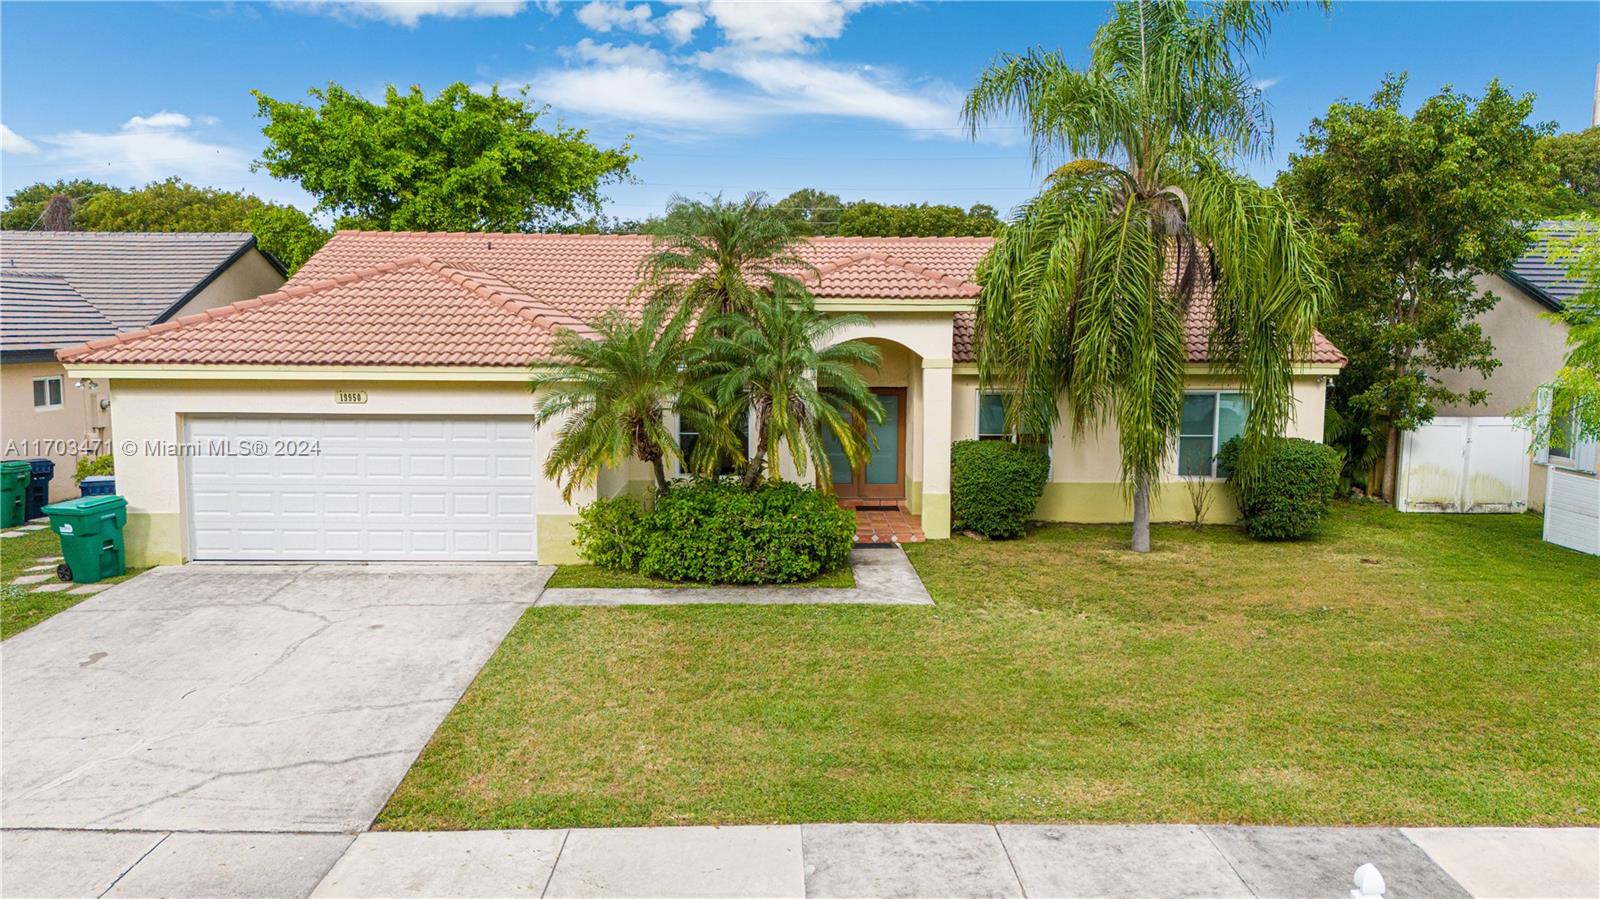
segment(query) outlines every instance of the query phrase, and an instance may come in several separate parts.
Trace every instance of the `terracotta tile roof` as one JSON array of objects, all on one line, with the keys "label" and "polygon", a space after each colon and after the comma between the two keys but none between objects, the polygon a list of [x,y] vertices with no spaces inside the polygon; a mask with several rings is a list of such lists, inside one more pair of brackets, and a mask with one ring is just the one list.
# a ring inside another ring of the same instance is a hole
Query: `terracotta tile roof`
[{"label": "terracotta tile roof", "polygon": [[145,327],[161,320],[232,259],[255,245],[255,239],[250,233],[173,233],[4,231],[0,233],[0,266],[55,274],[66,280],[79,295],[122,329]]},{"label": "terracotta tile roof", "polygon": [[[409,268],[441,266],[543,310],[546,317],[564,314],[566,322],[590,322],[607,310],[636,305],[641,265],[652,251],[651,237],[643,235],[579,235],[344,231],[336,234],[275,297],[311,289],[317,302],[286,305],[295,312],[252,312],[224,330],[209,322],[191,327],[208,330],[205,341],[168,335],[159,354],[154,337],[121,340],[120,348],[93,354],[74,350],[69,358],[98,362],[169,361],[173,362],[272,361],[281,364],[386,364],[521,364],[549,347],[528,335],[515,339],[463,327],[474,319],[441,318],[441,314],[460,315],[459,297],[440,303],[439,277],[427,278]],[[862,300],[969,299],[977,297],[976,268],[993,244],[992,238],[815,238],[798,251],[816,270],[801,274],[818,297]],[[973,315],[956,313],[953,360],[973,362]],[[1190,357],[1204,361],[1206,325],[1198,316],[1190,326]],[[375,280],[371,272],[411,259],[407,273]],[[1343,357],[1320,337],[1314,361],[1342,361]],[[330,288],[329,281],[358,276],[365,279],[361,287]],[[331,319],[318,325],[312,314]]]},{"label": "terracotta tile roof", "polygon": [[42,353],[45,360],[49,358],[48,351],[113,335],[118,331],[117,325],[81,296],[66,279],[57,274],[0,267],[0,352],[9,357],[13,354]]},{"label": "terracotta tile roof", "polygon": [[567,328],[592,337],[593,333],[582,321],[531,297],[492,274],[462,269],[419,254],[316,280],[297,279],[278,292],[59,352],[61,360],[95,363],[324,365],[517,366],[548,355],[556,330]]}]

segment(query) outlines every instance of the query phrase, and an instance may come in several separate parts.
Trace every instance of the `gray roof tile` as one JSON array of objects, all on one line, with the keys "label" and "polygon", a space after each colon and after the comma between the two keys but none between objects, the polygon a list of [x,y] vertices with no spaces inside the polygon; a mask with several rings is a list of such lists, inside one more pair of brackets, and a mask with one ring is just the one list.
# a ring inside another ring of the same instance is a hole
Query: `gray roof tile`
[{"label": "gray roof tile", "polygon": [[60,275],[7,268],[0,268],[0,351],[7,353],[48,350],[112,336],[118,332],[118,326],[86,300]]},{"label": "gray roof tile", "polygon": [[1559,311],[1565,303],[1590,286],[1581,279],[1568,279],[1565,264],[1551,261],[1548,255],[1548,247],[1551,240],[1569,238],[1578,233],[1580,229],[1595,225],[1579,221],[1552,221],[1541,222],[1536,229],[1536,241],[1533,247],[1513,264],[1510,270],[1504,274],[1508,280],[1548,307]]},{"label": "gray roof tile", "polygon": [[56,274],[66,281],[79,296],[122,330],[145,327],[155,323],[224,264],[254,241],[249,233],[24,232],[0,230],[0,269]]}]

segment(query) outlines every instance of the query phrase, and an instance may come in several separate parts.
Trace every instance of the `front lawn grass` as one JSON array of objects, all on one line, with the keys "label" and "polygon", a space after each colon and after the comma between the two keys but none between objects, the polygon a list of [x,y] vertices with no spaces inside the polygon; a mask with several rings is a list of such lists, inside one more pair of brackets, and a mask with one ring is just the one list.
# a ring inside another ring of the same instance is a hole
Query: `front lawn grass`
[{"label": "front lawn grass", "polygon": [[[65,592],[81,585],[56,581],[54,572],[27,572],[27,568],[41,563],[41,558],[61,555],[59,537],[49,527],[0,541],[0,641],[9,638],[91,597],[87,595],[73,595]],[[50,579],[42,584],[12,585],[11,581],[22,574],[48,574]],[[45,585],[58,585],[60,589],[42,593],[31,592],[36,588]],[[116,583],[138,574],[141,569],[129,571],[121,577],[107,580]],[[44,523],[43,518],[31,523]]]},{"label": "front lawn grass", "polygon": [[1600,824],[1600,560],[1541,543],[1537,516],[1402,515],[1383,507],[1340,504],[1321,539],[1295,544],[1256,544],[1234,528],[1157,527],[1150,555],[1126,553],[1127,527],[1048,526],[1015,543],[957,539],[906,547],[938,604],[932,607],[746,606],[530,609],[429,743],[378,820],[385,829],[442,829],[846,821],[1212,822],[1298,824]]},{"label": "front lawn grass", "polygon": [[[663,580],[632,572],[614,571],[591,565],[565,565],[557,567],[546,588],[713,588],[720,585]],[[855,584],[852,568],[847,565],[839,570],[823,574],[809,580],[791,583],[760,585],[727,585],[749,589],[790,588],[853,588]]]}]

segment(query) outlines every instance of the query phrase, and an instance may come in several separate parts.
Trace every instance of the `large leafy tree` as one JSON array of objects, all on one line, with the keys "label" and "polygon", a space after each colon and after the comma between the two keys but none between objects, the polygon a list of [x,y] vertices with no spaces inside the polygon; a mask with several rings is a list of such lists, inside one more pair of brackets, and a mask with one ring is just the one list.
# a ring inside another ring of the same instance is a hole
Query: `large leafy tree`
[{"label": "large leafy tree", "polygon": [[331,213],[355,228],[416,230],[530,231],[599,211],[603,185],[626,177],[634,157],[626,145],[605,150],[590,143],[584,130],[564,127],[544,128],[545,110],[532,106],[527,97],[475,92],[463,83],[452,84],[430,99],[418,86],[403,92],[389,85],[383,103],[375,103],[333,82],[327,88],[310,90],[314,104],[288,102],[255,92],[268,143],[258,164],[274,176],[295,181],[318,200],[318,211]]},{"label": "large leafy tree", "polygon": [[29,230],[40,226],[45,209],[53,197],[65,196],[77,207],[101,193],[120,193],[121,189],[111,185],[84,179],[75,179],[52,182],[40,182],[20,188],[7,197],[5,210],[0,213],[0,230]]},{"label": "large leafy tree", "polygon": [[197,186],[173,177],[131,190],[86,181],[43,183],[24,188],[11,195],[3,220],[5,228],[33,228],[50,196],[66,196],[72,201],[71,229],[85,231],[181,232],[227,232],[248,231],[256,236],[259,247],[279,260],[292,273],[329,239],[329,233],[315,224],[308,215],[294,207],[270,203],[250,194]]},{"label": "large leafy tree", "polygon": [[975,204],[967,209],[952,205],[922,203],[888,204],[865,200],[845,202],[837,195],[810,188],[795,191],[772,205],[776,214],[792,219],[800,233],[813,236],[985,236],[993,234],[1000,225],[997,209],[987,204]]},{"label": "large leafy tree", "polygon": [[1557,217],[1577,214],[1600,215],[1600,127],[1592,127],[1586,130],[1542,137],[1537,141],[1537,149],[1542,159],[1554,166],[1557,185],[1546,206],[1546,213]]},{"label": "large leafy tree", "polygon": [[569,500],[574,488],[593,484],[603,468],[620,466],[631,456],[650,463],[658,489],[667,489],[666,463],[683,457],[665,416],[673,411],[702,434],[706,444],[725,448],[726,440],[717,440],[721,427],[694,367],[702,352],[695,337],[693,311],[661,302],[649,303],[637,317],[615,309],[592,324],[592,334],[565,329],[558,334],[551,361],[535,363],[531,386],[537,395],[536,418],[541,424],[565,416],[546,462],[545,475],[562,484],[563,496]]},{"label": "large leafy tree", "polygon": [[808,292],[781,282],[773,291],[754,294],[746,311],[710,318],[703,332],[708,334],[704,373],[708,391],[726,418],[749,418],[756,433],[743,480],[746,487],[756,487],[765,471],[770,481],[778,480],[778,448],[787,446],[802,475],[813,468],[821,485],[832,482],[823,434],[832,434],[853,464],[860,464],[867,454],[864,423],[882,421],[885,411],[860,374],[860,368],[876,368],[881,358],[876,348],[860,340],[831,342],[838,330],[865,322],[863,316],[831,316],[817,309]]},{"label": "large leafy tree", "polygon": [[981,378],[1011,385],[1020,393],[1012,411],[1022,431],[1049,432],[1065,398],[1078,434],[1114,420],[1120,437],[1121,475],[1133,503],[1133,550],[1149,551],[1150,496],[1172,454],[1183,404],[1186,356],[1184,324],[1194,306],[1209,297],[1210,357],[1216,370],[1238,379],[1251,398],[1239,477],[1253,479],[1261,451],[1293,415],[1293,360],[1308,349],[1329,285],[1311,239],[1284,198],[1228,168],[1225,161],[1262,149],[1270,138],[1264,107],[1241,55],[1265,37],[1275,5],[1224,3],[1199,6],[1169,0],[1118,4],[1092,41],[1088,65],[1074,68],[1058,51],[1004,56],[982,75],[963,108],[974,133],[989,119],[1019,117],[1027,127],[1036,161],[1069,157],[1003,232],[983,267],[978,305],[978,353]]},{"label": "large leafy tree", "polygon": [[674,197],[664,218],[650,226],[655,251],[644,261],[641,285],[659,298],[695,310],[717,314],[752,311],[757,296],[779,285],[798,286],[794,276],[811,268],[796,252],[805,235],[793,217],[777,212],[760,193],[751,193],[740,200],[728,200],[718,196],[703,200]]},{"label": "large leafy tree", "polygon": [[1330,266],[1337,275],[1335,301],[1322,317],[1321,329],[1351,358],[1329,395],[1350,460],[1386,459],[1377,493],[1392,498],[1400,434],[1432,419],[1437,404],[1483,401],[1485,390],[1453,391],[1438,376],[1448,370],[1476,370],[1486,375],[1498,365],[1492,344],[1475,320],[1495,303],[1495,295],[1474,286],[1474,274],[1502,271],[1529,246],[1532,223],[1552,186],[1552,170],[1535,149],[1542,129],[1529,123],[1532,95],[1513,96],[1494,81],[1478,99],[1447,88],[1407,115],[1402,108],[1406,79],[1387,77],[1369,103],[1336,102],[1324,117],[1314,121],[1278,182],[1318,227]]}]

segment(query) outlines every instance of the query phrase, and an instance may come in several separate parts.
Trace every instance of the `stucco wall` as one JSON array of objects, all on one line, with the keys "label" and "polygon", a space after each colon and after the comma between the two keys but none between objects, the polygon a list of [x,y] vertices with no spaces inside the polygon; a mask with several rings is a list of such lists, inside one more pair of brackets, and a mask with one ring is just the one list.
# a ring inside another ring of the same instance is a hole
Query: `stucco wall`
[{"label": "stucco wall", "polygon": [[[190,557],[185,531],[184,458],[155,452],[156,444],[182,442],[187,415],[309,415],[326,416],[531,415],[535,398],[522,380],[421,382],[382,380],[118,380],[113,385],[117,399],[111,410],[116,437],[118,491],[128,500],[127,551],[131,565],[176,564]],[[577,561],[570,544],[578,508],[595,498],[595,487],[575,491],[572,504],[565,503],[555,482],[542,482],[537,496],[539,560],[556,563]],[[536,460],[542,469],[544,449],[550,446],[559,422],[551,422],[535,434]],[[336,404],[335,390],[365,390],[369,401],[361,405]]]},{"label": "stucco wall", "polygon": [[1487,389],[1490,393],[1486,404],[1470,405],[1463,402],[1439,407],[1435,413],[1440,416],[1508,416],[1531,402],[1537,388],[1550,381],[1561,366],[1566,352],[1567,325],[1540,317],[1550,310],[1498,276],[1484,275],[1473,279],[1479,289],[1493,292],[1500,298],[1493,308],[1476,319],[1493,344],[1496,358],[1502,362],[1487,379],[1475,371],[1455,371],[1440,373],[1440,380],[1453,391],[1464,392],[1473,389]]},{"label": "stucco wall", "polygon": [[[109,397],[109,392],[104,383],[78,390],[58,362],[4,364],[0,369],[0,440],[6,458],[49,458],[56,464],[50,491],[51,502],[75,497],[79,494],[72,475],[79,455],[94,455],[106,439],[110,416],[99,408],[100,400]],[[36,411],[33,404],[33,379],[48,376],[63,377],[62,408],[46,411]]]},{"label": "stucco wall", "polygon": [[[1114,421],[1075,435],[1069,410],[1063,402],[1061,418],[1052,435],[1052,461],[1050,477],[1036,512],[1040,520],[1083,522],[1119,522],[1131,519],[1131,504],[1120,481],[1120,449]],[[1323,439],[1326,384],[1322,376],[1304,376],[1294,379],[1295,413],[1285,435],[1319,441]],[[1188,483],[1176,475],[1176,450],[1167,462],[1167,475],[1153,492],[1152,515],[1156,521],[1188,521],[1194,517]],[[952,438],[956,440],[976,439],[979,383],[975,375],[958,376],[954,390]],[[1224,522],[1237,521],[1237,507],[1223,480],[1208,479],[1210,498],[1209,521]],[[1232,389],[1237,383],[1202,375],[1190,377],[1189,390]]]},{"label": "stucco wall", "polygon": [[196,313],[276,291],[286,280],[259,250],[252,250],[245,253],[199,293],[174,312],[173,318]]}]

